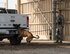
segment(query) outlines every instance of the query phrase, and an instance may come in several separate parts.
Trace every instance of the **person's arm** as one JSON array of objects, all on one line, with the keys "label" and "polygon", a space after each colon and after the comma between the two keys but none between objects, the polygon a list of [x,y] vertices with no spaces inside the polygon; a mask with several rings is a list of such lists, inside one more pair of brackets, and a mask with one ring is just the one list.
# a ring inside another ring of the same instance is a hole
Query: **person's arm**
[{"label": "person's arm", "polygon": [[56,24],[58,24],[58,17],[60,16],[57,16],[56,19]]}]

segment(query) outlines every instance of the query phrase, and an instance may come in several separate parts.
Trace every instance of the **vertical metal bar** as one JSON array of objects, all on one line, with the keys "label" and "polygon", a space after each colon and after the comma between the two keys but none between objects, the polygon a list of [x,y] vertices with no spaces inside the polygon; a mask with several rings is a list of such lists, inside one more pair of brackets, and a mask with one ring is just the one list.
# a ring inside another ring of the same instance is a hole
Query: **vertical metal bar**
[{"label": "vertical metal bar", "polygon": [[54,40],[56,35],[56,3],[57,1],[56,0],[52,0],[52,40]]},{"label": "vertical metal bar", "polygon": [[21,8],[20,10],[21,6],[20,8],[21,2],[21,0],[17,0],[18,11],[19,15],[21,12]]}]

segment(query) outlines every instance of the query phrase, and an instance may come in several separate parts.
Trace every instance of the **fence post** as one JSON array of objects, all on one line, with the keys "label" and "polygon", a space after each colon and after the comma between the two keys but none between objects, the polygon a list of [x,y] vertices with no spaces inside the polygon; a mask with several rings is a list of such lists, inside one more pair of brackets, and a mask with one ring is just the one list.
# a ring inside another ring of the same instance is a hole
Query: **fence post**
[{"label": "fence post", "polygon": [[52,40],[55,40],[56,32],[56,10],[57,4],[57,0],[52,0]]}]

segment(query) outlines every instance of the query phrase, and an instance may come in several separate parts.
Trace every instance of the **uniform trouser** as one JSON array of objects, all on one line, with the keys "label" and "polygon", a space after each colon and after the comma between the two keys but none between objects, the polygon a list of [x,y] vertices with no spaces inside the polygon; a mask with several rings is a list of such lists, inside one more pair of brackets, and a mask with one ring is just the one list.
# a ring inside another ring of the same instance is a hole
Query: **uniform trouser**
[{"label": "uniform trouser", "polygon": [[60,33],[61,34],[56,35],[56,42],[58,42],[62,43],[63,37],[63,28],[61,26]]},{"label": "uniform trouser", "polygon": [[64,41],[63,40],[63,27],[61,30],[61,35],[60,42]]}]

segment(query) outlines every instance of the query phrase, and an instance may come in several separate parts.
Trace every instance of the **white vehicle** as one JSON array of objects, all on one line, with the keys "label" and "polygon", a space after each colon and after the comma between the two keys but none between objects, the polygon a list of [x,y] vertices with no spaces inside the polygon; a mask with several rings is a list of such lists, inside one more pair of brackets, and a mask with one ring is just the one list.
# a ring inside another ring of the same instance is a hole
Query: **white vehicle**
[{"label": "white vehicle", "polygon": [[20,44],[22,39],[22,37],[18,37],[19,35],[17,29],[18,26],[22,27],[22,28],[27,30],[28,29],[29,21],[29,17],[27,15],[23,15],[17,14],[17,11],[13,9],[10,9],[0,8],[0,41],[1,41],[5,38],[7,38],[10,42],[12,44]]}]

